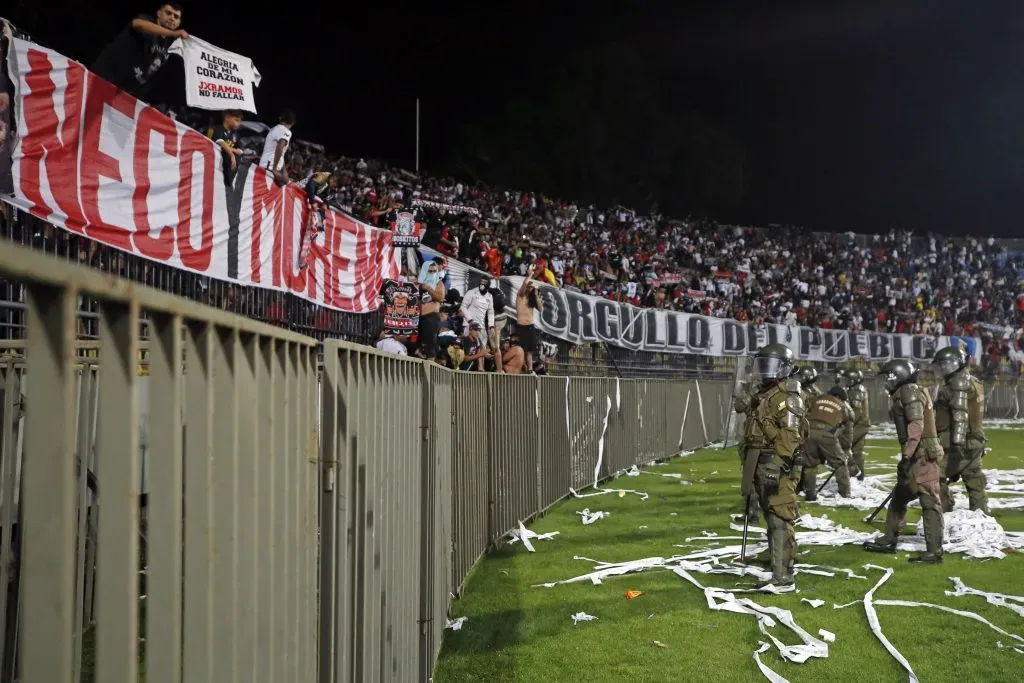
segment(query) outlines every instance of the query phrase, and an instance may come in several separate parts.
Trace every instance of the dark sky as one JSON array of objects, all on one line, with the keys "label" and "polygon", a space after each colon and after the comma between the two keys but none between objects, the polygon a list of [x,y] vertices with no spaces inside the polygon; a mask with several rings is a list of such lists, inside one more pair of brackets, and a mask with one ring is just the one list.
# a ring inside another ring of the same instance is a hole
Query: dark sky
[{"label": "dark sky", "polygon": [[[292,106],[300,116],[296,134],[344,154],[383,158],[413,167],[415,97],[422,102],[422,161],[426,170],[447,160],[464,126],[496,118],[511,96],[529,97],[541,84],[559,77],[569,56],[614,38],[636,50],[656,73],[670,106],[695,109],[740,142],[748,160],[745,204],[725,219],[761,224],[785,222],[832,230],[880,231],[895,226],[957,234],[1024,236],[1024,140],[1024,4],[1018,0],[872,0],[751,3],[731,0],[690,2],[493,0],[485,3],[286,3],[264,13],[253,4],[185,2],[185,29],[217,45],[252,57],[264,78],[257,96],[262,118],[271,123],[280,107]],[[148,3],[15,0],[3,9],[11,20],[57,50],[88,63],[136,11],[152,11]]]}]

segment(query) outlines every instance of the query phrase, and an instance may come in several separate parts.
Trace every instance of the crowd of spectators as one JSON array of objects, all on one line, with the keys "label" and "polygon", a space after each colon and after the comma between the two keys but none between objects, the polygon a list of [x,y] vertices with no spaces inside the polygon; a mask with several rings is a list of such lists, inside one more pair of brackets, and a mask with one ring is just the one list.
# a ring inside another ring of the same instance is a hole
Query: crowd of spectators
[{"label": "crowd of spectators", "polygon": [[[328,200],[338,208],[382,228],[389,212],[399,207],[414,208],[425,227],[423,243],[495,276],[523,274],[533,264],[540,282],[632,304],[761,323],[796,324],[811,327],[922,334],[978,336],[985,342],[985,358],[1020,363],[1024,357],[1024,255],[990,238],[918,236],[896,229],[880,235],[824,234],[783,226],[764,229],[645,214],[618,205],[604,209],[538,194],[464,184],[457,179],[422,176],[375,161],[327,155],[321,147],[298,141],[289,151],[286,170],[292,179],[302,180],[314,172],[330,171],[338,177],[337,189]],[[250,143],[257,152],[262,146],[257,139]]]},{"label": "crowd of spectators", "polygon": [[[817,234],[798,228],[775,226],[769,229],[716,224],[705,220],[671,218],[619,206],[603,208],[539,194],[467,184],[457,179],[421,176],[377,161],[328,155],[322,147],[291,135],[296,116],[288,111],[274,130],[260,123],[235,121],[233,131],[212,112],[181,110],[170,113],[181,121],[211,135],[234,160],[270,166],[278,177],[323,190],[321,200],[374,225],[386,228],[396,209],[414,210],[423,229],[422,243],[487,272],[493,277],[531,272],[539,282],[632,304],[760,323],[800,324],[808,327],[982,337],[986,359],[1024,361],[1024,254],[1008,249],[990,238],[915,236],[897,229],[881,235]],[[168,1],[155,16],[138,16],[107,49],[114,52],[120,41],[135,49],[139,39],[162,49],[175,37],[183,37],[180,6]],[[156,71],[165,60],[152,57],[152,49],[138,57]],[[131,88],[147,85],[136,69],[141,86],[125,75]]]}]

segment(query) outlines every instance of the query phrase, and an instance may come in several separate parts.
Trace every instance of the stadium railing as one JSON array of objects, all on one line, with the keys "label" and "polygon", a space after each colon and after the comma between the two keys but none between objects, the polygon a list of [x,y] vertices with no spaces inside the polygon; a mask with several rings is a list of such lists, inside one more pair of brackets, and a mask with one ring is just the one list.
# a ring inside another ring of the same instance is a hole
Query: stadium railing
[{"label": "stadium railing", "polygon": [[[730,383],[717,381],[513,376],[461,373],[341,341],[317,340],[22,248],[5,244],[0,251],[0,276],[24,289],[24,340],[6,341],[0,361],[2,444],[0,459],[0,680],[135,682],[143,669],[147,681],[271,681],[428,680],[437,659],[451,596],[458,595],[473,564],[490,546],[561,499],[631,467],[667,458],[717,439],[727,415]],[[96,340],[77,341],[79,297],[96,300]],[[144,313],[148,339],[138,339]]]}]

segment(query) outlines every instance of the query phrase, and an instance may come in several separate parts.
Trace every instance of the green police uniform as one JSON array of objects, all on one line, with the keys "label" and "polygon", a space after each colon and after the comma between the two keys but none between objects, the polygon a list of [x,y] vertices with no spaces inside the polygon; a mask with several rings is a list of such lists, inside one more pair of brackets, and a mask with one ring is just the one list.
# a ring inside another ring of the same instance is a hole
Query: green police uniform
[{"label": "green police uniform", "polygon": [[817,482],[817,468],[824,463],[834,470],[840,496],[850,497],[850,478],[847,462],[849,455],[849,433],[855,419],[852,407],[840,397],[830,394],[818,395],[810,401],[807,417],[809,425],[809,434],[803,449],[805,460],[802,477],[802,488],[808,501],[816,500]]},{"label": "green police uniform", "polygon": [[759,454],[764,445],[760,432],[756,427],[754,411],[759,401],[757,385],[750,387],[745,387],[734,397],[733,404],[734,411],[745,416],[745,420],[743,437],[738,446],[741,470],[741,493],[744,497],[747,521],[751,524],[758,524],[758,508],[754,485],[754,475]]},{"label": "green police uniform", "polygon": [[804,402],[796,382],[789,380],[770,386],[761,395],[755,416],[766,446],[759,454],[757,472],[757,489],[760,505],[766,520],[773,582],[782,585],[794,583],[792,572],[796,554],[795,521],[799,514],[796,491],[797,480],[793,475],[795,455],[803,439]]},{"label": "green police uniform", "polygon": [[851,427],[851,443],[850,448],[852,459],[858,479],[863,480],[865,467],[864,452],[865,439],[870,427],[869,401],[867,391],[861,381],[860,372],[852,373],[852,383],[847,388],[850,403],[855,415],[855,420]]},{"label": "green police uniform", "polygon": [[755,374],[760,377],[763,386],[752,414],[756,437],[763,446],[759,451],[755,476],[755,485],[760,505],[766,520],[772,579],[761,586],[793,587],[793,570],[796,554],[795,521],[798,515],[796,488],[798,483],[796,455],[806,432],[805,404],[800,392],[800,383],[789,376],[792,370],[792,352],[785,345],[771,344],[759,351],[755,361]]},{"label": "green police uniform", "polygon": [[941,485],[942,508],[947,511],[953,510],[953,501],[948,485],[962,478],[969,497],[970,509],[987,511],[986,478],[982,470],[982,457],[984,453],[984,388],[981,382],[972,376],[962,365],[962,357],[957,349],[948,346],[937,353],[933,362],[944,377],[935,402],[936,414],[936,426],[940,441],[947,455],[947,461]]},{"label": "green police uniform", "polygon": [[890,414],[895,426],[903,457],[897,470],[897,480],[887,514],[885,532],[881,538],[863,544],[866,550],[878,552],[895,552],[899,532],[903,528],[908,504],[915,498],[920,502],[927,549],[925,553],[910,559],[914,562],[938,563],[942,561],[943,522],[940,499],[940,466],[945,456],[937,434],[934,407],[929,393],[916,383],[917,370],[911,362],[900,359],[886,363],[882,370],[891,399]]}]

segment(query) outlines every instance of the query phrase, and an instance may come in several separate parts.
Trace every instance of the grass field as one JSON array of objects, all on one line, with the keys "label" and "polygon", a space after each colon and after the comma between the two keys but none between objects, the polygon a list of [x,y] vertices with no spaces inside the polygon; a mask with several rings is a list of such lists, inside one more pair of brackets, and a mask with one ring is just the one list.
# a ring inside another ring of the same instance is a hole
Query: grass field
[{"label": "grass field", "polygon": [[[472,574],[462,598],[452,604],[452,617],[468,617],[460,631],[448,631],[434,680],[440,683],[492,681],[765,681],[751,655],[765,638],[753,616],[710,610],[703,592],[665,568],[606,579],[602,586],[586,582],[539,589],[531,585],[567,579],[593,570],[593,565],[574,556],[609,562],[678,555],[700,549],[673,547],[706,531],[730,536],[729,515],[740,510],[736,452],[731,450],[705,450],[649,471],[680,474],[694,485],[683,486],[676,479],[647,475],[619,479],[606,486],[647,491],[649,497],[607,495],[563,502],[529,527],[538,533],[560,531],[553,540],[534,540],[535,553],[528,553],[520,543],[505,545],[481,561]],[[1007,609],[987,604],[983,597],[945,597],[953,576],[980,590],[1024,596],[1024,556],[1015,552],[1000,560],[977,560],[947,554],[943,566],[915,566],[906,562],[907,554],[878,555],[851,546],[802,548],[798,562],[853,568],[869,580],[798,575],[798,595],[738,595],[791,610],[797,623],[814,635],[821,627],[837,635],[826,659],[811,659],[802,665],[783,662],[776,647],[761,655],[765,664],[791,681],[907,681],[907,674],[872,634],[862,605],[835,611],[831,606],[862,599],[883,573],[862,568],[865,563],[895,567],[895,575],[875,594],[875,600],[907,600],[932,603],[974,612],[1006,631],[1024,636],[1024,619]],[[921,681],[1019,681],[1024,679],[1024,654],[996,646],[1015,642],[974,620],[931,609],[880,606],[876,608],[885,635],[911,664]],[[990,430],[985,469],[1024,469],[1024,429]],[[806,504],[801,511],[827,516],[854,530],[868,531],[864,511]],[[895,440],[869,440],[868,474],[891,472]],[[748,577],[694,574],[704,586],[752,587],[755,581]],[[1024,509],[993,513],[1007,531],[1024,531]],[[586,507],[611,512],[611,516],[584,527],[576,512]],[[770,631],[785,644],[799,644],[799,639],[781,624]],[[599,619],[574,625],[570,615],[582,611]],[[823,599],[826,605],[814,610],[800,598]],[[919,510],[911,507],[907,523],[917,522]],[[627,589],[644,592],[635,599],[625,599]],[[880,529],[884,511],[873,524]]]}]

